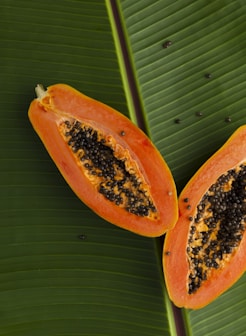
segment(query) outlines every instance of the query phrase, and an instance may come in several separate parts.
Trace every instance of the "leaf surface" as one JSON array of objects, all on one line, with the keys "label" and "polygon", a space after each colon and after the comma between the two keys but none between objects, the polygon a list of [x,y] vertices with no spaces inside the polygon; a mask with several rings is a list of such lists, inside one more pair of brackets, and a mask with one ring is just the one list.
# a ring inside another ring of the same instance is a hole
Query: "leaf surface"
[{"label": "leaf surface", "polygon": [[[31,127],[27,115],[29,103],[34,97],[34,87],[39,82],[46,86],[60,82],[68,83],[88,95],[114,107],[137,122],[142,119],[149,135],[158,147],[173,171],[179,191],[195,171],[245,119],[245,6],[242,1],[146,1],[133,2],[128,0],[99,2],[68,0],[35,2],[28,0],[6,0],[1,3],[0,39],[1,97],[0,126],[0,196],[1,200],[0,245],[0,335],[8,336],[65,335],[108,335],[175,335],[174,315],[164,285],[161,264],[161,244],[160,240],[141,237],[115,227],[99,218],[78,200],[64,181]],[[245,313],[245,275],[239,282],[212,304],[199,311],[182,311],[188,335],[232,335],[233,331],[242,336],[246,325]],[[176,320],[180,336],[186,334],[183,325]],[[163,48],[163,43],[173,41],[169,48]],[[124,36],[119,36],[119,25]],[[211,78],[204,77],[209,73],[213,74]],[[126,49],[123,55],[122,41]],[[232,122],[224,122],[229,117]]]}]

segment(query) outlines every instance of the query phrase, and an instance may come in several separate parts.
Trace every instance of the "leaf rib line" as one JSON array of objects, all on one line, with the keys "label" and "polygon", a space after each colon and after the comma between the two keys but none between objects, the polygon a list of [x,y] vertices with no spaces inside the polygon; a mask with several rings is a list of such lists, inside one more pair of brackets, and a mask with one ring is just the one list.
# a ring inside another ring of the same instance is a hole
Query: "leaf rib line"
[{"label": "leaf rib line", "polygon": [[106,0],[107,5],[113,29],[115,43],[120,65],[121,65],[123,81],[128,102],[131,119],[144,131],[146,132],[146,126],[143,112],[143,108],[141,103],[139,90],[137,84],[137,79],[136,81],[134,66],[131,59],[128,41],[126,34],[125,28],[123,25],[123,21],[121,17],[121,11],[119,2],[112,0]]}]

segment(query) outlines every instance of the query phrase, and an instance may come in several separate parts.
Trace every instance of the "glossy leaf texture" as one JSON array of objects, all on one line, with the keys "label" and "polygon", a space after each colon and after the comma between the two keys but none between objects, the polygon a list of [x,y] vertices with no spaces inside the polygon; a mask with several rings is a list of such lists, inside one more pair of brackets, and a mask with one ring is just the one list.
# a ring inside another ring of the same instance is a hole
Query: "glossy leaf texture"
[{"label": "glossy leaf texture", "polygon": [[[8,336],[65,335],[115,335],[176,335],[174,315],[165,290],[161,266],[161,241],[138,236],[117,228],[100,219],[80,202],[63,180],[32,128],[27,117],[27,109],[34,96],[34,87],[38,82],[46,86],[60,82],[67,83],[88,95],[109,104],[134,120],[143,121],[146,131],[158,147],[172,169],[179,191],[196,170],[224,141],[237,127],[245,122],[245,6],[242,1],[130,1],[90,1],[62,0],[58,2],[21,0],[6,0],[1,2],[0,58],[1,77],[0,146],[0,256],[0,335]],[[185,329],[180,318],[177,326],[179,335],[232,335],[233,331],[242,336],[246,326],[245,275],[236,285],[209,306],[199,311],[178,311],[179,318],[183,317]],[[172,42],[167,48],[162,46],[168,41]],[[119,35],[119,26],[123,36]]]},{"label": "glossy leaf texture", "polygon": [[100,219],[80,202],[63,180],[31,126],[27,114],[28,107],[35,94],[34,88],[38,82],[46,86],[60,82],[70,84],[83,92],[116,108],[127,115],[128,110],[107,8],[105,2],[78,1],[38,2],[22,1],[6,1],[1,4],[2,17],[1,22],[1,83],[1,169],[0,180],[1,186],[0,257],[0,335],[70,335],[135,335],[140,333],[144,335],[157,335],[170,334],[169,311],[170,302],[166,303],[164,285],[162,280],[159,242],[153,239],[145,239],[120,229]]},{"label": "glossy leaf texture", "polygon": [[[185,1],[181,2],[165,1],[165,7],[162,1],[146,1],[144,6],[138,2],[133,3],[129,0],[121,1],[119,5],[124,13],[123,20],[136,80],[142,103],[145,121],[150,135],[171,167],[179,192],[201,164],[224,143],[237,127],[246,123],[245,94],[246,85],[245,44],[246,31],[245,18],[246,5],[241,1]],[[232,288],[218,299],[205,308],[195,311],[183,310],[182,315],[186,321],[187,335],[245,335],[246,319],[245,292],[246,286],[245,275]]]}]

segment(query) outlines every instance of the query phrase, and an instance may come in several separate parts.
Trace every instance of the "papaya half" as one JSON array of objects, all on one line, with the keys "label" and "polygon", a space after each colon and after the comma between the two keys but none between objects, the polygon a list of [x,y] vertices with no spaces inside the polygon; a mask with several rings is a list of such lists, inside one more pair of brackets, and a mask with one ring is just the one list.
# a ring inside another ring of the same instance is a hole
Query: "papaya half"
[{"label": "papaya half", "polygon": [[175,225],[178,215],[176,188],[170,169],[157,149],[146,135],[124,115],[110,107],[85,95],[65,84],[57,84],[44,89],[40,84],[36,88],[37,98],[32,101],[29,108],[28,115],[33,127],[42,141],[48,152],[63,176],[76,195],[91,209],[109,222],[140,235],[151,237],[160,236]]},{"label": "papaya half", "polygon": [[176,306],[194,309],[202,308],[211,302],[224,292],[236,282],[246,270],[246,186],[246,124],[237,129],[222,147],[205,162],[183,189],[179,197],[179,218],[175,227],[166,234],[163,251],[163,267],[166,285],[170,298]]}]

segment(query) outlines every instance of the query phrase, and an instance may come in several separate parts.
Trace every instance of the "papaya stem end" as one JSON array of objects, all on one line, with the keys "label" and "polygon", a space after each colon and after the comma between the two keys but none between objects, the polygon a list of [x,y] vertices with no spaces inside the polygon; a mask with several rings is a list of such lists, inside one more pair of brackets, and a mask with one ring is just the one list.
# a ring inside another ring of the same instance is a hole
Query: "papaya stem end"
[{"label": "papaya stem end", "polygon": [[37,96],[38,99],[42,99],[46,94],[46,90],[45,90],[43,85],[41,84],[37,84],[37,86],[35,88],[35,92]]}]

